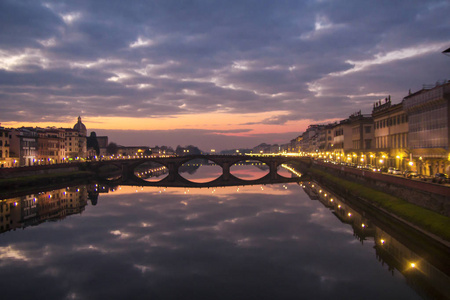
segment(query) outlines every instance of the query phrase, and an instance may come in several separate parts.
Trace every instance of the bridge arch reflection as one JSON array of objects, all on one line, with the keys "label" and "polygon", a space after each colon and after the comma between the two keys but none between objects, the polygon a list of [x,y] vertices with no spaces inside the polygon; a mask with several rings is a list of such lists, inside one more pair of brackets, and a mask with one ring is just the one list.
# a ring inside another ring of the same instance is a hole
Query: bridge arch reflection
[{"label": "bridge arch reflection", "polygon": [[[197,159],[193,159],[181,165],[178,172],[182,177],[191,182],[200,183],[204,183],[213,181],[220,177],[223,172],[222,167],[218,165],[214,162],[210,160]],[[207,172],[204,171],[207,170]]]}]

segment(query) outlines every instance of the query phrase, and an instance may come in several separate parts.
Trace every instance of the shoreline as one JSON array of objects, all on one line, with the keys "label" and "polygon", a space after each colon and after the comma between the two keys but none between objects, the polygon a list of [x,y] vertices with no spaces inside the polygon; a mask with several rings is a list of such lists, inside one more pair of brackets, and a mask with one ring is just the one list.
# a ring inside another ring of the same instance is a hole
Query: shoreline
[{"label": "shoreline", "polygon": [[371,188],[357,182],[342,178],[326,172],[316,167],[312,166],[304,171],[319,182],[325,184],[341,197],[350,197],[355,202],[371,208],[400,222],[448,248],[450,248],[450,218],[438,213],[408,202],[392,195]]},{"label": "shoreline", "polygon": [[96,175],[92,172],[88,171],[69,171],[69,172],[46,174],[39,174],[27,176],[0,179],[0,198],[10,198],[29,193],[34,193],[43,189],[48,190],[55,188],[59,188],[67,185],[82,184],[87,180],[94,179]]}]

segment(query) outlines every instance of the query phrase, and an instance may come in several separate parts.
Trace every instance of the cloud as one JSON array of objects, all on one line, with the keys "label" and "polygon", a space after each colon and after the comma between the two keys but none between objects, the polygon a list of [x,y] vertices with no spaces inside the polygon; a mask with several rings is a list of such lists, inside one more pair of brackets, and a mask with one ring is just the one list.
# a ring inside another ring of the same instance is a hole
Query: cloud
[{"label": "cloud", "polygon": [[[243,129],[257,130],[266,126],[287,126],[293,121],[320,120],[343,118],[356,109],[369,110],[372,103],[383,94],[393,94],[399,101],[409,88],[419,89],[423,83],[435,82],[448,76],[447,68],[448,58],[440,53],[448,47],[450,22],[445,16],[450,15],[450,4],[446,1],[435,0],[422,2],[398,1],[389,4],[361,1],[256,1],[242,1],[230,3],[196,1],[180,3],[176,1],[134,1],[133,5],[120,1],[71,2],[49,1],[1,1],[0,8],[0,102],[3,108],[0,113],[1,122],[20,121],[62,120],[79,115],[86,117],[177,117],[201,113],[215,114],[221,112],[246,114],[277,111],[290,112],[285,115],[275,115],[264,120],[246,122]],[[209,126],[202,123],[198,130]]]},{"label": "cloud", "polygon": [[[283,298],[302,295],[309,299],[327,299],[338,294],[347,299],[354,299],[366,292],[366,299],[401,298],[412,293],[407,285],[398,285],[398,278],[391,278],[389,266],[382,267],[369,236],[362,245],[355,237],[350,224],[342,223],[318,201],[312,201],[297,184],[290,184],[286,190],[281,185],[265,186],[263,192],[260,186],[241,187],[238,193],[235,187],[219,189],[217,195],[206,189],[191,190],[187,196],[183,191],[169,190],[159,194],[158,188],[149,188],[142,191],[124,194],[100,194],[97,206],[87,206],[81,215],[68,216],[58,222],[48,222],[19,231],[4,233],[7,246],[0,247],[0,278],[5,286],[12,287],[3,291],[4,297],[29,298],[31,291],[36,298],[64,299],[69,298],[96,299],[103,297],[109,299],[141,298],[143,294],[155,298],[171,299],[186,295],[204,299],[223,299],[238,298],[247,293],[258,298]],[[217,294],[217,288],[225,285],[229,287]],[[120,238],[125,231],[130,235],[126,238]],[[140,226],[145,223],[152,226]]]}]

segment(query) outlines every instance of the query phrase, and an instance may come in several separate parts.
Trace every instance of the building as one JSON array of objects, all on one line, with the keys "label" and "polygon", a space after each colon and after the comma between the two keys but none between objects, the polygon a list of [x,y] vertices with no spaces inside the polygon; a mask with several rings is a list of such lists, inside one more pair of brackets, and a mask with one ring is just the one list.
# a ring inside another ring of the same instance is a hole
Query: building
[{"label": "building", "polygon": [[252,150],[253,153],[259,153],[261,154],[266,153],[270,153],[270,149],[271,145],[265,143],[261,143],[260,145],[254,147]]},{"label": "building", "polygon": [[332,150],[333,140],[333,129],[336,124],[326,124],[319,132],[319,150],[322,152],[329,152]]},{"label": "building", "polygon": [[373,164],[374,160],[373,148],[374,144],[374,140],[373,119],[371,115],[363,115],[360,110],[350,116],[348,120],[349,120],[351,128],[351,133],[352,149],[346,153],[347,157],[345,159],[346,162],[350,162],[363,165],[369,164]]},{"label": "building", "polygon": [[352,133],[352,148],[354,152],[367,152],[372,150],[373,140],[374,140],[373,119],[371,115],[363,115],[360,111],[348,117],[351,123]]},{"label": "building", "polygon": [[108,136],[97,136],[97,140],[99,148],[99,156],[101,157],[106,156],[108,155],[107,151],[108,141]]},{"label": "building", "polygon": [[118,147],[117,156],[119,157],[130,158],[134,158],[144,156],[149,156],[152,154],[152,150],[149,147],[145,146],[120,146]]},{"label": "building", "polygon": [[87,131],[86,126],[82,123],[80,115],[78,118],[78,122],[74,125],[73,129],[65,129],[65,150],[66,156],[69,161],[71,160],[84,159],[87,157]]},{"label": "building", "polygon": [[10,147],[9,130],[4,128],[5,127],[0,127],[0,166],[1,168],[12,167],[12,166],[14,162],[12,158],[10,158]]},{"label": "building", "polygon": [[415,164],[419,173],[427,175],[433,175],[436,173],[450,173],[449,154],[449,150],[450,130],[449,132],[450,121],[449,117],[450,111],[450,80],[442,83],[437,83],[434,87],[426,86],[422,89],[403,98],[403,107],[408,116],[409,130],[408,148],[411,152],[412,163]]},{"label": "building", "polygon": [[65,129],[47,128],[35,128],[38,135],[38,162],[41,164],[48,164],[61,163],[65,161]]},{"label": "building", "polygon": [[309,125],[305,132],[302,134],[302,138],[300,140],[299,138],[300,151],[303,152],[307,153],[311,153],[315,152],[319,150],[320,139],[319,132],[323,129],[325,125],[324,125],[312,124],[314,125]]},{"label": "building", "polygon": [[373,107],[372,114],[374,122],[374,134],[375,142],[376,166],[393,167],[405,170],[407,168],[409,160],[408,139],[408,133],[409,129],[408,122],[408,117],[403,107],[403,102],[393,105],[390,96],[382,100],[375,102]]},{"label": "building", "polygon": [[[11,129],[10,134],[10,156],[17,161],[19,166],[30,166],[38,164],[38,134],[34,129],[23,127],[18,129]],[[13,166],[17,166],[16,162]]]},{"label": "building", "polygon": [[352,142],[352,124],[350,118],[343,120],[338,123],[334,125],[332,132],[333,132],[333,142],[331,146],[333,152],[336,156],[340,156],[344,155],[351,150],[353,145]]}]

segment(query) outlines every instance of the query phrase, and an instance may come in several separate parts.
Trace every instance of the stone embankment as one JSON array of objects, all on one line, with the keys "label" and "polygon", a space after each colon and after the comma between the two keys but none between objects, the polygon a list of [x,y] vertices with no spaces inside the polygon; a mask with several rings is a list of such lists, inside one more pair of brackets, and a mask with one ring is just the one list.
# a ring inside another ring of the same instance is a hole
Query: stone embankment
[{"label": "stone embankment", "polygon": [[64,164],[40,165],[22,167],[10,168],[0,168],[0,179],[14,178],[18,178],[22,177],[42,175],[57,174],[71,172],[79,171],[82,166],[81,163],[68,163]]},{"label": "stone embankment", "polygon": [[91,178],[95,175],[91,172],[84,170],[84,164],[72,163],[70,164],[47,165],[39,166],[34,166],[14,168],[4,168],[0,169],[0,197],[6,197],[15,195],[17,193],[22,193],[26,191],[32,191],[48,187],[64,185],[65,184],[72,184],[75,182],[82,182]]},{"label": "stone embankment", "polygon": [[[429,241],[433,240],[450,250],[450,218],[443,214],[420,206],[394,195],[396,191],[403,190],[399,195],[405,195],[404,190],[411,189],[411,187],[403,186],[398,182],[392,183],[384,181],[377,182],[369,174],[384,175],[367,171],[357,170],[346,172],[346,168],[341,168],[341,166],[327,164],[320,162],[315,162],[309,167],[304,167],[301,171],[310,176],[316,181],[327,186],[342,197],[350,199],[357,205],[365,205],[368,210],[373,211],[380,215],[390,216],[389,220],[396,220],[409,227],[426,236]],[[426,191],[416,188],[411,193],[420,193],[430,199],[435,197],[442,204],[438,207],[448,207],[448,193],[441,194],[437,193],[432,194],[428,188]],[[448,189],[448,187],[442,186],[436,186],[440,188]]]},{"label": "stone embankment", "polygon": [[446,216],[450,217],[450,186],[436,183],[422,181],[418,179],[410,179],[399,176],[376,172],[339,165],[332,164],[319,161],[314,161],[312,166],[323,170],[338,177],[353,181],[383,192],[387,193],[411,203],[425,208]]}]

